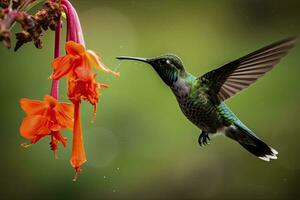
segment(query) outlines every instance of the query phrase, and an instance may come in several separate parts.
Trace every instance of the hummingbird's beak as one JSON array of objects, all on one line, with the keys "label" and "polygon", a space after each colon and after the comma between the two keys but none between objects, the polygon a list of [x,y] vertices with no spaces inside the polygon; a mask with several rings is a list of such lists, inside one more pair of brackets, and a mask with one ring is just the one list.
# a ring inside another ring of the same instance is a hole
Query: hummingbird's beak
[{"label": "hummingbird's beak", "polygon": [[115,58],[118,58],[116,59],[123,60],[133,60],[149,63],[150,61],[151,60],[147,58],[135,57],[121,56],[119,56]]}]

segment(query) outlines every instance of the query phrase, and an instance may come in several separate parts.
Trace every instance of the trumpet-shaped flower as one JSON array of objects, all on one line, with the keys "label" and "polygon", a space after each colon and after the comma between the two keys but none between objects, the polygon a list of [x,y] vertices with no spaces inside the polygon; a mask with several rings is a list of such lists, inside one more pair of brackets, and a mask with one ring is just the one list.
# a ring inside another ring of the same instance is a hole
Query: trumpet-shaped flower
[{"label": "trumpet-shaped flower", "polygon": [[73,179],[73,181],[76,181],[78,173],[81,171],[81,165],[87,161],[85,152],[84,147],[82,131],[80,115],[80,102],[76,102],[74,105],[74,122],[73,139],[72,150],[72,154],[70,162],[72,166],[75,170],[75,175]]},{"label": "trumpet-shaped flower", "polygon": [[51,136],[51,140],[50,145],[52,150],[56,151],[57,147],[57,143],[60,142],[66,147],[66,139],[61,135],[60,130],[68,128],[69,129],[73,129],[73,105],[66,103],[61,103],[51,96],[46,95],[43,101],[27,99],[23,97],[20,101],[20,106],[25,112],[27,114],[22,123],[20,128],[20,132],[23,137],[30,140],[31,145],[37,142],[43,137],[49,135]]}]

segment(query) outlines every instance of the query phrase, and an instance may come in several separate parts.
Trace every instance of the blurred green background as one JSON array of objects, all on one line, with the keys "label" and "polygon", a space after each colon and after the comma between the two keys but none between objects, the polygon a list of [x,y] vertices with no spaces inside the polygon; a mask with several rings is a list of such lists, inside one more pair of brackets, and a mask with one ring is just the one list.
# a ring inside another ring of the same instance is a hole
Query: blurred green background
[{"label": "blurred green background", "polygon": [[[243,0],[209,1],[158,0],[154,1],[131,0],[115,1],[110,0],[84,1],[71,1],[77,9],[81,20],[88,49],[98,51],[105,64],[121,72],[121,78],[116,78],[106,74],[99,74],[99,81],[109,84],[110,88],[103,91],[95,123],[91,125],[92,107],[84,102],[83,117],[84,137],[88,160],[76,183],[72,182],[73,170],[69,163],[71,148],[71,139],[66,149],[61,148],[57,151],[60,159],[56,160],[49,149],[49,137],[26,149],[21,148],[20,144],[27,141],[19,135],[18,130],[24,114],[19,107],[19,99],[23,97],[40,99],[50,91],[50,82],[47,78],[51,72],[50,62],[53,56],[53,32],[47,32],[43,38],[44,48],[40,50],[34,48],[33,44],[27,44],[15,53],[0,45],[1,103],[1,142],[0,195],[1,199],[299,199],[300,169],[299,150],[300,152],[299,117],[300,86],[299,82],[300,68],[300,46],[293,49],[272,72],[246,91],[227,101],[232,110],[255,132],[265,141],[279,151],[279,159],[270,163],[264,162],[251,155],[233,141],[221,136],[214,138],[210,145],[200,148],[197,142],[200,131],[186,119],[181,112],[173,95],[150,67],[142,63],[116,61],[115,56],[122,55],[152,57],[168,52],[178,54],[183,60],[187,69],[195,75],[200,75],[219,66],[277,40],[300,33],[300,1]],[[61,94],[66,96],[65,84],[62,80]],[[66,136],[71,138],[71,133],[67,131]]]}]

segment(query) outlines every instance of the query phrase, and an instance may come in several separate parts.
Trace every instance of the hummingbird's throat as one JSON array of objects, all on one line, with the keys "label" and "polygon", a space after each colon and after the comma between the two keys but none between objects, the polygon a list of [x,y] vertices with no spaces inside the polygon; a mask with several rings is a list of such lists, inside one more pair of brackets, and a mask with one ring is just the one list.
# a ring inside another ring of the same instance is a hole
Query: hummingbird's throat
[{"label": "hummingbird's throat", "polygon": [[172,86],[174,82],[176,82],[178,78],[178,71],[176,69],[172,68],[167,68],[155,65],[152,65],[155,70],[160,77],[164,82],[166,84],[169,86]]}]

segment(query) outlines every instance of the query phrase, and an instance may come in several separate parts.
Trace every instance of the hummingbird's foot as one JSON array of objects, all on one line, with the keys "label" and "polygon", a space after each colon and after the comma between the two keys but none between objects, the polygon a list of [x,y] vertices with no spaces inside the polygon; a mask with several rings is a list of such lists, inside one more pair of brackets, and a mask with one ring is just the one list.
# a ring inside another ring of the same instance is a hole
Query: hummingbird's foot
[{"label": "hummingbird's foot", "polygon": [[204,132],[202,132],[199,137],[198,140],[198,142],[200,146],[205,145],[207,145],[210,140],[208,133]]}]

